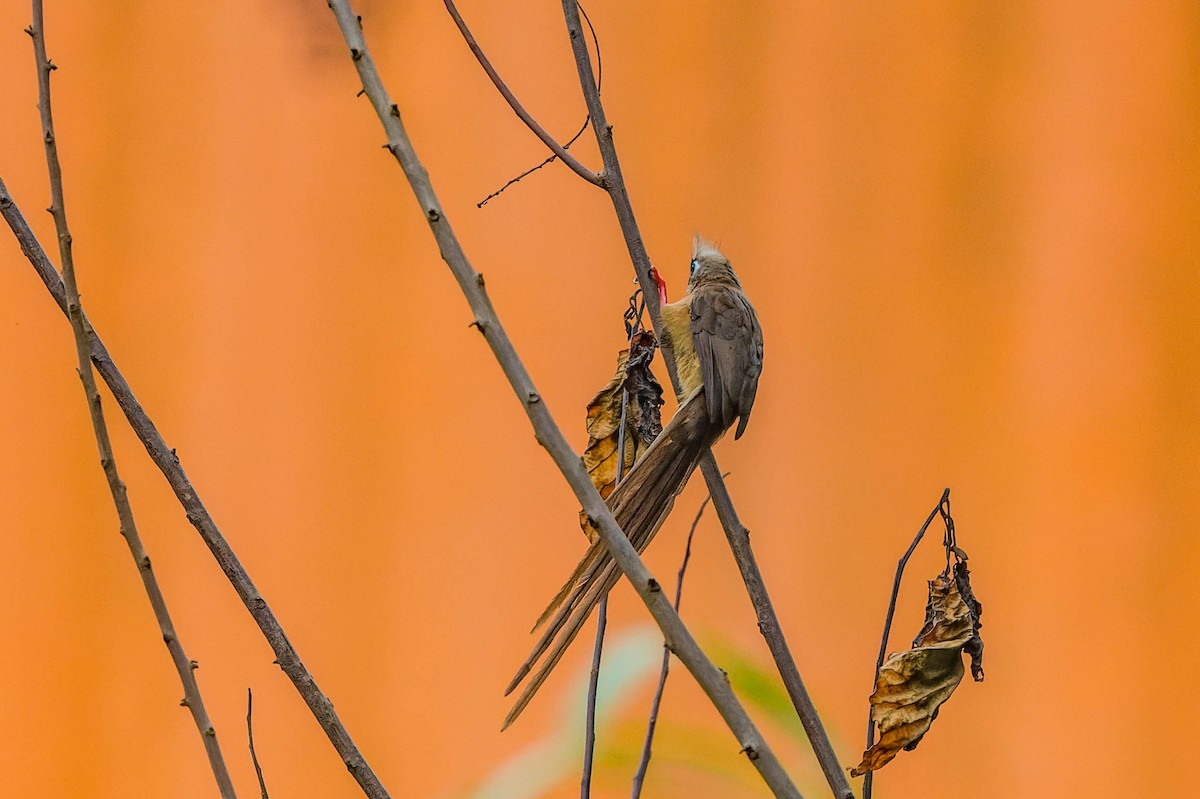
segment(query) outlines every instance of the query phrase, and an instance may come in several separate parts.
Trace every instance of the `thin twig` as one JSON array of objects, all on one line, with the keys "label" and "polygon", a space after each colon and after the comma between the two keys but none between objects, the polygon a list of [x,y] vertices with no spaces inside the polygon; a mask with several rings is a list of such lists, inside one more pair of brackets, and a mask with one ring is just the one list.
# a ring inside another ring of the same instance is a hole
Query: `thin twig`
[{"label": "thin twig", "polygon": [[[556,155],[552,154],[538,164],[510,179],[498,189],[476,203],[476,208],[481,208],[490,201],[503,193],[509,188],[535,172],[543,168],[558,159]],[[585,119],[579,130],[562,146],[567,150],[588,128],[591,119]]]},{"label": "thin twig", "polygon": [[472,324],[484,337],[529,417],[537,440],[552,457],[615,560],[653,616],[670,647],[694,675],[772,791],[778,796],[799,797],[798,791],[738,701],[721,672],[710,661],[676,613],[618,525],[547,408],[493,308],[481,276],[469,263],[403,126],[399,110],[386,91],[364,39],[361,24],[346,0],[330,0],[361,82],[387,134],[387,148],[399,162],[441,252],[475,315]]},{"label": "thin twig", "polygon": [[[91,361],[108,386],[135,433],[167,480],[191,523],[199,533],[276,655],[276,662],[293,683],[352,775],[370,799],[383,799],[389,795],[346,730],[328,698],[322,693],[266,601],[261,595],[212,518],[188,478],[174,449],[170,448],[135,396],[98,335],[81,312],[88,335]],[[64,314],[68,309],[63,282],[0,178],[0,212],[13,231],[24,253]]]},{"label": "thin twig", "polygon": [[[749,544],[748,533],[738,518],[715,458],[710,451],[703,456],[700,466],[757,615],[760,629],[834,796],[840,799],[853,799],[854,795],[795,664]],[[563,0],[562,4],[581,86],[602,158],[606,190],[610,196],[624,238],[656,330],[663,329],[656,285],[650,275],[651,264],[635,218],[608,122],[595,81],[585,39],[582,34],[576,0]],[[668,340],[663,347],[664,360],[677,394],[681,389],[673,351]]]},{"label": "thin twig", "polygon": [[246,720],[249,750],[252,760],[260,790],[260,799],[269,799],[268,791],[265,782],[263,772],[256,754],[252,726],[252,691],[248,688],[247,693],[248,697],[247,702],[247,713]]},{"label": "thin twig", "polygon": [[589,799],[591,792],[591,781],[593,769],[596,734],[595,722],[599,677],[607,619],[607,596],[597,605],[597,625],[586,698],[585,719],[585,735],[580,793],[581,799]]},{"label": "thin twig", "polygon": [[586,167],[576,159],[530,115],[503,81],[477,43],[452,0],[443,0],[447,9],[467,44],[486,73],[503,97],[521,120],[565,164],[585,180],[595,185],[603,185],[603,179],[600,175]]},{"label": "thin twig", "polygon": [[[946,487],[938,502],[918,531],[908,548],[898,562],[888,606],[875,670],[872,683],[873,687],[877,676],[886,658],[886,652],[901,582],[907,563],[935,517],[942,513],[945,519],[949,513],[942,510],[949,504],[950,488]],[[870,750],[874,743],[875,726],[874,721],[874,705],[869,704],[867,739],[866,749]],[[863,788],[863,799],[871,799],[873,784],[873,771],[868,771],[864,777]],[[952,528],[947,525],[948,534]]]},{"label": "thin twig", "polygon": [[[661,663],[659,679],[652,701],[647,730],[639,762],[632,783],[631,799],[639,799],[652,752],[652,745],[662,698],[669,672],[670,652],[665,644]],[[677,577],[677,585],[674,603],[674,608],[678,613],[680,606],[684,579],[691,555],[693,538],[699,523],[712,497],[707,495],[699,508],[687,535],[684,555]]]},{"label": "thin twig", "polygon": [[[550,164],[557,159],[557,155],[552,154],[535,166],[528,169],[508,181],[502,186],[477,203],[476,207],[481,208],[489,202],[526,177]],[[583,20],[587,23],[596,53],[596,76],[598,91],[602,83],[603,73],[598,35],[581,3],[580,8]],[[569,149],[586,131],[590,124],[590,116],[586,116],[584,122],[576,133],[563,145],[563,149]]]},{"label": "thin twig", "polygon": [[182,684],[184,696],[181,704],[189,708],[204,747],[221,796],[225,799],[235,799],[236,794],[222,754],[215,730],[208,716],[194,672],[199,664],[189,659],[176,632],[164,597],[137,529],[126,487],[119,474],[99,393],[89,357],[88,324],[82,310],[73,261],[73,243],[66,216],[62,173],[52,115],[50,73],[56,68],[47,57],[42,0],[32,0],[32,25],[27,30],[33,41],[39,91],[39,106],[51,194],[50,212],[54,219],[63,267],[63,286],[78,359],[78,373],[82,383],[102,467],[118,517],[120,530],[140,575],[163,638]]}]

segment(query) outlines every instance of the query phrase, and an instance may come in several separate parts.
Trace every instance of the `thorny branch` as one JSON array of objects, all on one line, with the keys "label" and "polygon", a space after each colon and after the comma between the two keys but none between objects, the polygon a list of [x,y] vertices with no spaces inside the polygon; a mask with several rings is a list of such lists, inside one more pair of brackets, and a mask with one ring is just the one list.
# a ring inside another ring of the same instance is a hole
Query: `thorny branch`
[{"label": "thorny branch", "polygon": [[[137,528],[125,485],[119,473],[89,355],[89,326],[82,310],[74,267],[72,240],[66,214],[62,174],[53,122],[49,74],[56,68],[46,54],[43,0],[32,0],[32,25],[25,30],[32,37],[39,91],[39,108],[51,193],[50,212],[54,220],[63,268],[63,286],[78,359],[78,373],[83,386],[102,467],[119,520],[119,526],[141,578],[164,640],[183,687],[184,697],[181,704],[189,709],[200,736],[221,796],[225,799],[236,799],[236,793],[223,757],[214,727],[207,713],[194,671],[198,664],[189,659],[176,632],[163,594]],[[0,181],[0,191],[7,192]]]},{"label": "thorny branch", "polygon": [[[133,430],[171,486],[189,521],[197,530],[274,651],[277,663],[292,682],[366,796],[372,799],[387,799],[389,795],[346,730],[328,698],[319,688],[266,601],[261,595],[210,515],[188,478],[174,449],[170,448],[135,396],[98,335],[81,310],[80,314],[86,328],[91,361],[110,389]],[[0,212],[13,231],[24,253],[64,314],[69,313],[63,281],[0,179]]]},{"label": "thorny branch", "polygon": [[740,742],[743,750],[777,797],[801,796],[733,693],[723,674],[707,658],[627,539],[586,474],[578,455],[572,450],[538,392],[489,300],[482,276],[474,270],[463,251],[404,128],[399,109],[386,91],[363,36],[361,23],[346,0],[331,0],[329,4],[337,19],[363,87],[387,133],[387,146],[402,168],[442,254],[475,315],[473,324],[483,335],[529,417],[539,443],[549,452],[618,564],[662,630],[669,647],[690,670]]}]

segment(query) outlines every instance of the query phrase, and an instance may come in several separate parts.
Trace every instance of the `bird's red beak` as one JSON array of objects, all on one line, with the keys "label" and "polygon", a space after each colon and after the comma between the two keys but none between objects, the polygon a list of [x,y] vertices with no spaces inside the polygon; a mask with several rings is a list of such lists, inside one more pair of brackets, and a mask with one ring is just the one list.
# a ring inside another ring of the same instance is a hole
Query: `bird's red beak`
[{"label": "bird's red beak", "polygon": [[667,303],[667,286],[666,282],[657,271],[656,267],[652,266],[650,270],[650,275],[657,286],[659,302],[662,305]]}]

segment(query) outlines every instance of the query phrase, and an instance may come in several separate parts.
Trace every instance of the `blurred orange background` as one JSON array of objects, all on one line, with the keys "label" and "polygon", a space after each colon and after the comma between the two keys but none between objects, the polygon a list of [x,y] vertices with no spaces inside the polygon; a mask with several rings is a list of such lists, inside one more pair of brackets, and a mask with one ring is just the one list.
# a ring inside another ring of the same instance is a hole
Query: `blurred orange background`
[{"label": "blurred orange background", "polygon": [[[878,635],[895,562],[946,485],[984,607],[987,681],[962,684],[917,750],[901,754],[877,779],[876,795],[1070,796],[1119,797],[1180,793],[1197,748],[1194,664],[1200,621],[1200,8],[1193,2],[990,4],[645,3],[623,0],[587,5],[601,37],[605,102],[648,251],[679,297],[694,229],[721,242],[758,309],[766,335],[765,372],[747,437],[716,449],[804,676],[847,768],[859,761]],[[553,732],[591,650],[588,632],[519,724],[501,736],[505,684],[531,643],[526,630],[582,551],[574,498],[534,438],[413,203],[324,3],[47,3],[57,125],[83,300],[97,330],[392,796],[467,797]],[[216,796],[212,778],[108,499],[77,378],[70,329],[6,230],[0,244],[0,525],[4,650],[0,660],[0,796]],[[473,204],[546,154],[490,86],[439,3],[361,4],[368,41],[458,233],[547,403],[574,444],[584,445],[583,406],[612,373],[632,273],[607,196],[554,163],[479,210]],[[105,391],[117,453],[137,517],[241,794],[258,795],[245,745],[245,689],[255,689],[255,740],[273,796],[361,795]],[[461,12],[530,112],[564,140],[585,115],[558,4],[462,2]],[[57,262],[39,130],[28,4],[0,0],[0,174]],[[770,661],[716,521],[700,524],[682,614],[696,632],[766,666]],[[925,581],[938,571],[938,526],[910,568],[892,643],[898,648],[920,627]],[[696,478],[647,557],[652,571],[670,583],[704,486]],[[681,667],[668,685],[663,715],[720,730],[716,714]],[[778,728],[763,726],[807,796],[827,795],[811,754]],[[650,640],[644,609],[624,585],[614,595],[610,630]],[[716,753],[747,796],[765,794],[730,735]],[[652,763],[646,796],[665,796],[689,777]],[[643,680],[620,712],[631,721],[643,716],[651,686]],[[599,795],[628,796],[628,774],[608,771]],[[577,796],[577,765],[544,792]],[[700,779],[692,796],[734,795],[734,789]],[[598,168],[590,133],[573,151]]]}]

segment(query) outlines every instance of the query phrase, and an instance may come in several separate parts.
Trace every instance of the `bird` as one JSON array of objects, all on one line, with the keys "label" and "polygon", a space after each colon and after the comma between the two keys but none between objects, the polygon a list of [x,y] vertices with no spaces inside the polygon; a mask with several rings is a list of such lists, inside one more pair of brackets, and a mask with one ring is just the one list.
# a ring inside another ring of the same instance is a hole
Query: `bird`
[{"label": "bird", "polygon": [[[658,287],[662,322],[660,336],[673,351],[679,380],[679,407],[672,419],[605,501],[619,525],[639,553],[643,552],[663,523],[702,455],[737,421],[735,440],[744,434],[756,396],[763,355],[763,338],[757,315],[727,257],[712,243],[698,234],[694,235],[687,292],[679,301],[667,304],[665,283],[654,268],[651,273]],[[533,672],[503,724],[506,730],[528,705],[597,605],[617,583],[621,574],[605,545],[598,537],[536,622],[532,632],[546,626],[530,655],[525,659],[504,693],[507,697]]]}]

